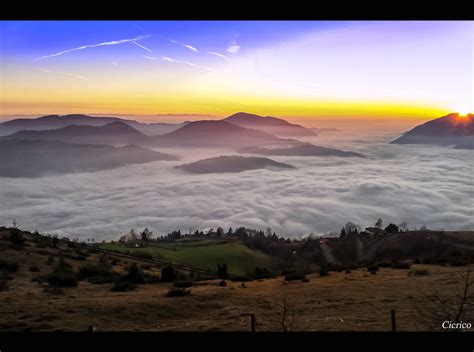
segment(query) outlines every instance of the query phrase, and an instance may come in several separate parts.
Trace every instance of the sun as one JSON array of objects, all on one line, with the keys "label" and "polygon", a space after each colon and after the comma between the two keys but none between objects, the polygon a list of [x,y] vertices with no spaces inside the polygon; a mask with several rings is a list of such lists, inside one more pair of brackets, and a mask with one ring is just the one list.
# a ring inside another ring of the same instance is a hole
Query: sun
[{"label": "sun", "polygon": [[469,110],[465,107],[460,107],[456,110],[457,112],[457,113],[460,117],[464,117],[468,115],[469,114]]}]

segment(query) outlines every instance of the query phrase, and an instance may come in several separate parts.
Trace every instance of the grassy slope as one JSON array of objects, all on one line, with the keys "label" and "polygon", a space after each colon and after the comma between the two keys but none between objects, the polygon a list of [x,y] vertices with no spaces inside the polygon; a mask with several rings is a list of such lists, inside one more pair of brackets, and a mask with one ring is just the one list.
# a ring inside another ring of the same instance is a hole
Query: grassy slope
[{"label": "grassy slope", "polygon": [[275,266],[274,259],[268,255],[260,251],[250,249],[243,244],[234,242],[228,243],[210,243],[204,246],[202,242],[196,243],[179,243],[172,245],[168,244],[159,246],[152,244],[145,248],[138,248],[138,249],[123,247],[117,244],[102,244],[101,247],[105,249],[121,252],[125,252],[130,251],[130,254],[143,252],[151,254],[154,258],[169,261],[174,263],[187,265],[205,269],[217,270],[217,265],[226,263],[229,274],[242,275],[254,272],[256,266],[271,269]]}]

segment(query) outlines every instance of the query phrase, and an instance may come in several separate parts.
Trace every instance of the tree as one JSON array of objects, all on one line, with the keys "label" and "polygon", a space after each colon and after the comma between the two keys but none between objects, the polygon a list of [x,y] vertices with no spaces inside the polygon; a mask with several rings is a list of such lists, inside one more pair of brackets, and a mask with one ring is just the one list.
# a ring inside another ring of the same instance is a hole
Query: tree
[{"label": "tree", "polygon": [[405,232],[408,231],[408,225],[406,221],[404,221],[398,225],[399,228],[401,232]]},{"label": "tree", "polygon": [[474,278],[472,274],[472,268],[468,267],[465,272],[458,272],[450,276],[449,283],[452,287],[443,287],[441,291],[430,286],[429,293],[422,293],[422,298],[418,300],[412,299],[412,302],[422,322],[431,327],[439,329],[442,328],[442,323],[446,321],[456,324],[464,321],[468,322],[474,319],[474,286]]},{"label": "tree", "polygon": [[267,227],[266,230],[266,235],[267,237],[271,237],[272,235],[272,231],[271,227]]},{"label": "tree", "polygon": [[142,242],[147,243],[151,238],[153,233],[146,227],[141,233],[141,238]]},{"label": "tree", "polygon": [[352,222],[348,222],[344,227],[345,231],[347,235],[360,232],[361,228],[361,226],[353,223]]},{"label": "tree", "polygon": [[172,282],[174,279],[176,275],[175,274],[174,268],[170,265],[166,265],[168,266],[163,267],[161,271],[161,281],[166,282]]},{"label": "tree", "polygon": [[346,234],[345,228],[342,228],[341,232],[340,233],[340,238],[345,238],[347,236],[347,232]]},{"label": "tree", "polygon": [[229,278],[228,271],[227,273],[227,268],[226,264],[223,264],[222,267],[219,263],[218,266],[218,275],[219,279],[220,279],[224,280]]},{"label": "tree", "polygon": [[426,231],[429,229],[426,227],[427,226],[423,224],[420,229],[420,231]]},{"label": "tree", "polygon": [[227,233],[227,236],[232,236],[233,235],[233,231],[232,227],[230,227]]},{"label": "tree", "polygon": [[220,227],[218,227],[216,234],[217,237],[220,238],[224,235],[224,230]]},{"label": "tree", "polygon": [[375,226],[375,227],[380,228],[384,227],[383,226],[383,220],[380,218],[376,221]]},{"label": "tree", "polygon": [[390,223],[384,230],[385,232],[390,233],[398,233],[399,231],[399,230],[398,226],[392,223]]}]

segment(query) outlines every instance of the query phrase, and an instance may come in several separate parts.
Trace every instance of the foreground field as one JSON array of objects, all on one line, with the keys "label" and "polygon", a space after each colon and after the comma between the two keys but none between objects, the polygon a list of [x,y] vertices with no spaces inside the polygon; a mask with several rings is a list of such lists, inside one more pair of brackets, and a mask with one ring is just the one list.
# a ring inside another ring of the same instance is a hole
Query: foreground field
[{"label": "foreground field", "polygon": [[447,288],[452,276],[453,268],[425,265],[414,265],[414,270],[426,269],[432,274],[420,277],[408,275],[409,270],[382,269],[375,275],[369,275],[365,269],[358,269],[349,273],[332,273],[326,277],[311,274],[309,282],[294,282],[286,283],[280,278],[249,282],[244,284],[228,281],[226,287],[218,287],[218,281],[199,282],[192,289],[192,295],[184,297],[167,297],[166,293],[173,284],[161,283],[139,286],[135,292],[110,292],[111,285],[93,285],[87,282],[80,282],[78,288],[66,288],[65,295],[57,296],[45,292],[35,283],[20,278],[12,283],[12,290],[0,293],[0,330],[66,330],[82,331],[93,325],[99,331],[245,331],[250,330],[248,314],[253,313],[257,318],[257,331],[281,331],[281,306],[283,295],[287,295],[288,309],[294,317],[293,331],[390,331],[390,308],[396,308],[398,330],[424,330],[431,329],[420,321],[415,309],[416,301],[422,300],[422,292],[429,292],[435,288]]}]

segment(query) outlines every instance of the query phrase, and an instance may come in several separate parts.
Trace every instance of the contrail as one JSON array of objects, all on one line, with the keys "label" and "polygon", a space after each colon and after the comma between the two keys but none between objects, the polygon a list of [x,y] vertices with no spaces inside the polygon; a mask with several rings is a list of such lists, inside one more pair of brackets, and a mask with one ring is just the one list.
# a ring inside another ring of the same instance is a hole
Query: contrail
[{"label": "contrail", "polygon": [[198,49],[190,45],[184,44],[179,42],[175,40],[171,40],[172,43],[188,48],[188,49],[193,51],[197,53],[198,51]]},{"label": "contrail", "polygon": [[[144,36],[139,36],[135,38],[129,39],[116,40],[114,41],[104,42],[97,44],[90,45],[86,45],[79,47],[62,51],[54,54],[48,55],[34,59],[33,61],[37,61],[52,57],[59,56],[70,52],[77,51],[89,48],[97,47],[102,46],[116,45],[129,42],[135,42],[142,39],[149,37],[151,36],[149,35],[142,35]],[[146,49],[140,45],[138,45],[146,50],[150,51],[152,50]]]},{"label": "contrail", "polygon": [[218,71],[217,70],[205,66],[201,66],[190,62],[188,61],[177,60],[172,58],[163,56],[163,57],[160,58],[148,56],[144,56],[144,58],[151,60],[166,61],[166,62],[184,64],[193,67],[209,71],[214,72]]},{"label": "contrail", "polygon": [[230,58],[225,55],[215,52],[207,52],[210,54],[224,59],[230,62],[231,60]]},{"label": "contrail", "polygon": [[132,43],[144,49],[145,50],[150,51],[148,52],[153,52],[152,50],[144,46],[139,44],[135,41],[132,41]]}]

